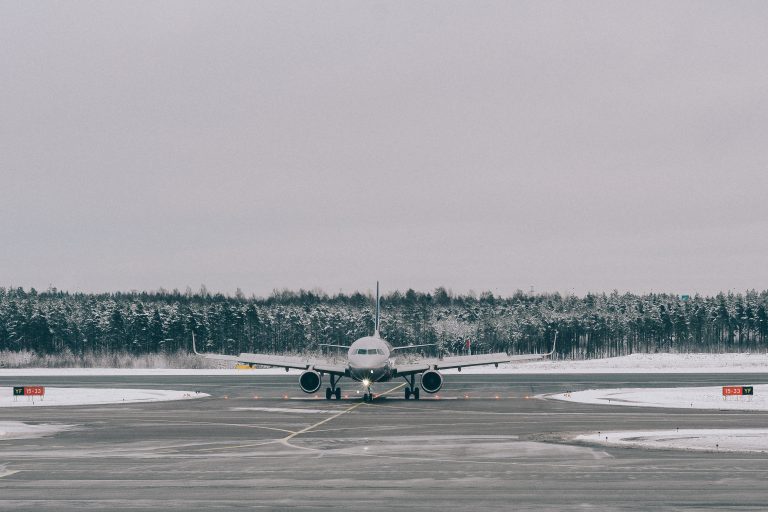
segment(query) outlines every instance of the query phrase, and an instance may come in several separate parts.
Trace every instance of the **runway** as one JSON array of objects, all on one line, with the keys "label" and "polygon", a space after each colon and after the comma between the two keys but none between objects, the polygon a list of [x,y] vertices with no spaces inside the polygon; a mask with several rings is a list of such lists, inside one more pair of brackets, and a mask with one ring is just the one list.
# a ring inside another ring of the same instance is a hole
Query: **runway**
[{"label": "runway", "polygon": [[0,378],[0,386],[27,385],[168,389],[206,392],[211,398],[174,402],[37,408],[0,408],[0,420],[73,425],[73,429],[49,437],[0,441],[0,510],[218,510],[252,508],[271,510],[500,510],[584,509],[589,510],[765,510],[768,499],[768,455],[608,448],[575,443],[570,439],[579,432],[699,428],[765,428],[768,412],[682,410],[581,404],[542,399],[538,395],[603,387],[664,387],[767,383],[768,375],[449,375],[438,399],[403,400],[401,381],[379,385],[377,392],[393,391],[370,404],[361,402],[351,381],[342,381],[342,390],[350,399],[330,402],[300,393],[295,376],[201,376]]}]

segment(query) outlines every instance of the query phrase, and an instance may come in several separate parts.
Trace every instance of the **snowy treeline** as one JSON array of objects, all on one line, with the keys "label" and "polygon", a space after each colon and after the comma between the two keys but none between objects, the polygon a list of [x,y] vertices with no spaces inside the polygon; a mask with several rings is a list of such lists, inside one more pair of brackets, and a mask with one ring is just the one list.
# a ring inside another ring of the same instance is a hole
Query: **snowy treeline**
[{"label": "snowy treeline", "polygon": [[[529,295],[521,292],[504,299],[487,292],[479,296],[455,296],[440,287],[432,293],[395,292],[382,298],[382,335],[395,345],[438,343],[442,353],[461,353],[466,339],[472,340],[473,351],[546,352],[556,329],[559,333],[557,355],[574,359],[623,355],[639,352],[690,352],[765,351],[768,334],[768,291],[683,299],[671,294],[589,294],[583,297],[554,294]],[[362,294],[328,296],[321,292],[276,292],[267,298],[213,295],[205,291],[99,294],[71,294],[52,290],[41,292],[0,288],[0,351],[24,351],[39,354],[174,354],[191,350],[191,332],[195,333],[202,349],[226,353],[253,352],[295,352],[318,351],[318,343],[347,344],[357,338],[373,332],[373,298]]]}]

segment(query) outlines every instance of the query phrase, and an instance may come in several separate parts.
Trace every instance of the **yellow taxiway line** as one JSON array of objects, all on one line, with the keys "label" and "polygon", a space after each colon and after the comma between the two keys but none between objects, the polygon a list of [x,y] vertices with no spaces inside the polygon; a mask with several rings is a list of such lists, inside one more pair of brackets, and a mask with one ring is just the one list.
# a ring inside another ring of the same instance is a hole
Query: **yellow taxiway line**
[{"label": "yellow taxiway line", "polygon": [[[344,410],[315,424],[293,433],[280,440],[280,442],[286,443],[293,438],[299,435],[310,431],[332,420],[350,412],[359,407],[366,404],[366,402],[361,402]],[[377,396],[382,396],[397,390],[406,385],[403,383],[380,394]]]}]

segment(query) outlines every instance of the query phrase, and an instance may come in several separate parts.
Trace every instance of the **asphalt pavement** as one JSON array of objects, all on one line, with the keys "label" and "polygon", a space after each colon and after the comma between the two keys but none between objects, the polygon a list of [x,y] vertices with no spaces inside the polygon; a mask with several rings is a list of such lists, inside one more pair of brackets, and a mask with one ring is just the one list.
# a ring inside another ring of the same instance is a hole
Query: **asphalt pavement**
[{"label": "asphalt pavement", "polygon": [[375,391],[384,394],[371,403],[363,403],[356,384],[342,380],[343,401],[330,401],[301,393],[295,376],[259,376],[251,373],[241,376],[58,377],[36,378],[0,377],[0,386],[25,385],[120,388],[133,387],[209,392],[211,398],[159,403],[0,409],[0,420],[73,425],[72,429],[50,437],[0,441],[0,510],[222,510],[233,509],[300,510],[664,510],[768,510],[768,455],[607,448],[574,443],[570,438],[583,432],[688,428],[767,428],[768,413],[661,409],[579,404],[545,399],[539,395],[602,387],[662,387],[768,383],[768,374],[744,375],[449,375],[437,398],[422,393],[421,401],[403,400],[403,380],[379,385]]}]

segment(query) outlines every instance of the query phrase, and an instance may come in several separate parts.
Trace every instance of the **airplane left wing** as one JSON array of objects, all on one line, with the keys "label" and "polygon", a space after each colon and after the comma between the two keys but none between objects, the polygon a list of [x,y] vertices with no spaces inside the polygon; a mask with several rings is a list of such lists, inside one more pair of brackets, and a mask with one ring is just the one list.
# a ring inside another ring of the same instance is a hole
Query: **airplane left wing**
[{"label": "airplane left wing", "polygon": [[495,364],[510,362],[510,356],[503,352],[501,353],[485,354],[461,356],[450,357],[446,357],[441,360],[437,361],[434,366],[435,370],[458,368],[473,366]]},{"label": "airplane left wing", "polygon": [[428,370],[441,370],[466,367],[492,364],[497,365],[501,363],[529,361],[543,359],[552,355],[555,351],[557,335],[556,330],[551,352],[541,354],[527,354],[510,356],[503,352],[499,353],[458,356],[448,357],[438,360],[426,361],[423,363],[403,365],[395,367],[395,376],[408,375],[416,373],[421,373]]},{"label": "airplane left wing", "polygon": [[396,377],[402,376],[422,373],[432,368],[432,365],[427,363],[419,363],[417,364],[409,364],[399,365],[394,368],[394,372]]},{"label": "airplane left wing", "polygon": [[399,365],[394,368],[395,376],[401,376],[422,373],[429,370],[440,370],[473,366],[504,363],[510,361],[510,357],[505,353],[495,353],[493,354],[488,354],[448,357],[438,360],[430,360],[418,363],[412,364]]}]

